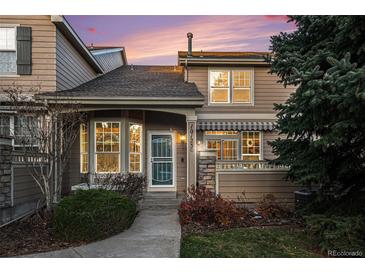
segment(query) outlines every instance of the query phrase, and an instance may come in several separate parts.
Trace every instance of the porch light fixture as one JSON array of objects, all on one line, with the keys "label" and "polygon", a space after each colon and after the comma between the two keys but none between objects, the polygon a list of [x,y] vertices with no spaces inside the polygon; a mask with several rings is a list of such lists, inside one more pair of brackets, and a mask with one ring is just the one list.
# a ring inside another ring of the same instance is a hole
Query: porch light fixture
[{"label": "porch light fixture", "polygon": [[185,144],[186,144],[186,135],[184,134],[179,133],[179,137],[180,143]]}]

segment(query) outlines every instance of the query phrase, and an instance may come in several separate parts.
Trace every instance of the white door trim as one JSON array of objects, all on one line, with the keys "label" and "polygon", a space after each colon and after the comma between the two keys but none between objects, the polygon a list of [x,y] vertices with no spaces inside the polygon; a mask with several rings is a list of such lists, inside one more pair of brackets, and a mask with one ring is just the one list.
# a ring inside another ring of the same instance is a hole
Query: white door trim
[{"label": "white door trim", "polygon": [[[147,133],[147,173],[148,187],[148,191],[152,190],[157,191],[176,191],[176,143],[175,136],[174,132],[172,132],[168,130],[148,130]],[[170,135],[172,139],[172,150],[173,172],[173,184],[168,186],[153,186],[152,183],[152,165],[151,158],[152,152],[151,139],[152,135]]]}]

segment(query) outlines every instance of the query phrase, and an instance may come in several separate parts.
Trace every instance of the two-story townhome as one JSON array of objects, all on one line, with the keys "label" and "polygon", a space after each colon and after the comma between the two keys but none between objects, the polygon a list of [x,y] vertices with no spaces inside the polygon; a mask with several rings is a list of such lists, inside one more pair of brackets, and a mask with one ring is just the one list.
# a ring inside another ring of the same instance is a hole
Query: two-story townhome
[{"label": "two-story townhome", "polygon": [[40,190],[29,174],[23,162],[19,161],[20,147],[15,136],[28,134],[25,124],[32,121],[33,117],[19,117],[9,105],[5,91],[9,89],[17,89],[27,95],[32,96],[37,93],[52,92],[71,89],[76,87],[127,63],[125,52],[122,47],[88,49],[81,40],[63,16],[0,16],[0,223],[20,215],[35,207],[40,197]]},{"label": "two-story townhome", "polygon": [[226,198],[248,202],[257,202],[265,194],[272,193],[283,202],[292,202],[294,186],[284,180],[285,168],[270,165],[267,161],[274,158],[269,141],[276,139],[274,103],[284,102],[293,89],[287,89],[277,82],[278,77],[269,73],[270,65],[267,60],[270,53],[256,52],[192,52],[192,34],[188,33],[188,51],[178,52],[178,66],[123,66],[93,80],[72,89],[39,95],[38,98],[47,99],[51,102],[77,102],[82,104],[89,117],[88,123],[81,126],[81,143],[75,144],[71,167],[81,167],[70,172],[70,183],[75,184],[84,172],[93,183],[96,174],[133,172],[146,175],[148,180],[147,192],[161,192],[184,193],[190,185],[203,184]]},{"label": "two-story townhome", "polygon": [[[269,73],[270,65],[267,60],[269,53],[257,52],[196,52],[192,50],[192,34],[188,32],[188,51],[177,51],[178,61],[177,66],[142,66],[126,65],[125,49],[86,48],[63,17],[56,16],[13,20],[1,18],[0,24],[33,24],[31,57],[32,62],[31,75],[19,75],[19,70],[11,71],[16,80],[35,86],[38,80],[47,81],[48,85],[42,86],[35,98],[41,100],[47,99],[50,104],[65,103],[76,103],[81,106],[79,110],[87,113],[88,121],[80,126],[80,135],[73,147],[69,168],[64,177],[66,190],[80,183],[85,176],[94,184],[96,176],[111,173],[134,173],[146,175],[148,182],[146,192],[168,192],[172,194],[184,194],[191,185],[205,185],[225,198],[250,203],[258,202],[265,194],[272,193],[282,202],[292,203],[294,186],[284,180],[285,168],[271,165],[266,161],[275,157],[268,142],[276,138],[274,103],[284,102],[292,90],[277,83],[278,77]],[[13,207],[18,195],[16,189],[17,183],[25,181],[13,171],[11,178],[11,200]],[[0,85],[6,86],[15,80],[5,75],[0,81]],[[16,116],[9,116],[11,120],[16,128]],[[45,30],[52,32],[46,39]],[[90,76],[77,82],[85,74]],[[113,69],[105,68],[112,63]],[[34,82],[25,79],[31,76]],[[67,72],[71,73],[74,77],[68,76]]]}]

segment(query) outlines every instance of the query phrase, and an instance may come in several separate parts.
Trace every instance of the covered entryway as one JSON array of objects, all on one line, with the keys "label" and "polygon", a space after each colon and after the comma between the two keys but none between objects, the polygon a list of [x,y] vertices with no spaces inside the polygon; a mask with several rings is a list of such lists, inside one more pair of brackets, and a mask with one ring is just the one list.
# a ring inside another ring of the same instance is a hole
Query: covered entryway
[{"label": "covered entryway", "polygon": [[88,114],[87,122],[80,129],[80,139],[72,153],[70,161],[70,167],[64,177],[65,184],[75,185],[80,183],[80,176],[91,184],[99,182],[99,178],[107,174],[134,173],[141,174],[147,177],[148,183],[147,191],[162,191],[185,192],[189,185],[194,185],[196,181],[196,109],[201,107],[204,103],[204,97],[199,91],[196,84],[184,82],[184,73],[182,67],[152,66],[124,66],[107,73],[73,89],[37,95],[37,99],[47,99],[49,103],[66,104],[77,104],[79,110]]}]

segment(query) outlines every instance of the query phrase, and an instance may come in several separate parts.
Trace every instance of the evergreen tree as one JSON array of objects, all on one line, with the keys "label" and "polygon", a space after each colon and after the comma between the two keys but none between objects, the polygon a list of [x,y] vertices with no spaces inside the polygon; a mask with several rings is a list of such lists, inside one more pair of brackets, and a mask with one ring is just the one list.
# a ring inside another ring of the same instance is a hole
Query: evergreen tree
[{"label": "evergreen tree", "polygon": [[284,85],[296,85],[296,90],[284,104],[276,104],[275,108],[278,112],[278,129],[286,138],[281,138],[272,142],[274,151],[278,158],[274,162],[291,166],[288,175],[290,179],[302,184],[319,184],[321,193],[329,195],[333,198],[353,197],[354,194],[365,193],[360,191],[365,185],[365,16],[290,16],[288,21],[296,23],[297,29],[291,33],[284,33],[271,37],[271,50],[273,51],[272,72],[277,74]]}]

